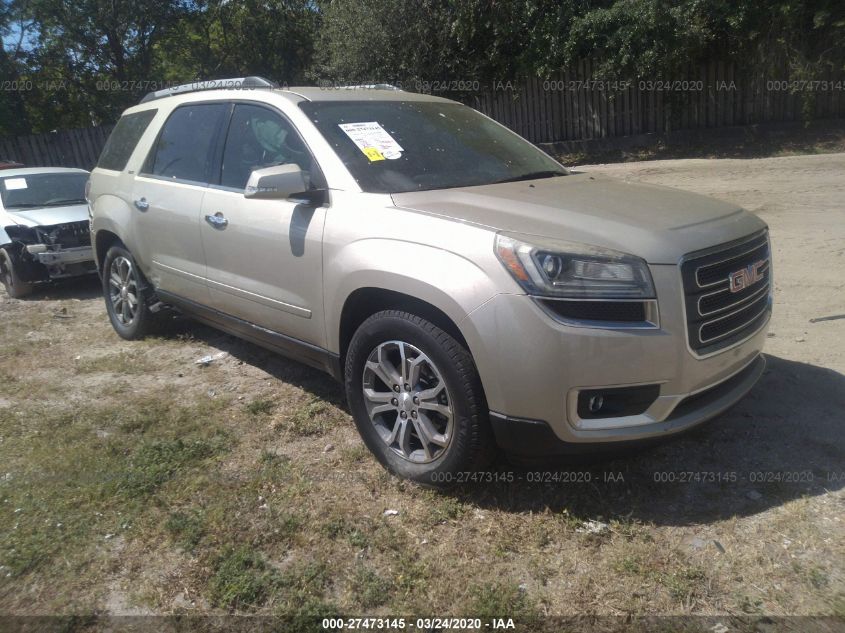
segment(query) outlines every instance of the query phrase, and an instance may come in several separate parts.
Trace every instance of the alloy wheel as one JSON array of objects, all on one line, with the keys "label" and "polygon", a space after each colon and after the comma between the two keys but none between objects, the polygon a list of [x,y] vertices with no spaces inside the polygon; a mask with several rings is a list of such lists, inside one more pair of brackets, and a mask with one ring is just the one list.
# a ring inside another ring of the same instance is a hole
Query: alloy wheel
[{"label": "alloy wheel", "polygon": [[112,260],[109,270],[109,297],[115,317],[123,325],[130,325],[136,317],[138,309],[138,284],[136,272],[131,261],[123,256],[117,256]]},{"label": "alloy wheel", "polygon": [[453,434],[454,414],[447,386],[440,372],[430,357],[414,346],[402,341],[393,340],[382,343],[372,350],[364,366],[363,379],[363,395],[368,415],[382,440],[397,454],[412,463],[427,463],[438,459],[448,448]]}]

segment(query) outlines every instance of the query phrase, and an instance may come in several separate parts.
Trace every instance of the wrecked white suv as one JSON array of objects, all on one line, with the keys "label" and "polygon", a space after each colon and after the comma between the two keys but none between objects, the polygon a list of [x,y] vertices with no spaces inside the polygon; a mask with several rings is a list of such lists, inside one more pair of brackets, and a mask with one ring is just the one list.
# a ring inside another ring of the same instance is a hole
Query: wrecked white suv
[{"label": "wrecked white suv", "polygon": [[36,283],[96,272],[91,246],[85,188],[89,173],[81,169],[43,167],[12,169],[0,172],[0,276],[9,296],[17,298],[30,294]]}]

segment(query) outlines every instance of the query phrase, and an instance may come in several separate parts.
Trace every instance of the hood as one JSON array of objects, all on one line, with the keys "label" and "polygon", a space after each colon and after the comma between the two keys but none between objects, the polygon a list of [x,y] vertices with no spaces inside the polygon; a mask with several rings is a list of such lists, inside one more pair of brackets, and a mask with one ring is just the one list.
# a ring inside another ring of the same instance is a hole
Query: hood
[{"label": "hood", "polygon": [[579,242],[612,249],[638,256],[653,264],[677,264],[682,255],[746,236],[767,226],[760,219],[734,205],[704,196],[660,186],[631,183],[601,175],[582,173],[562,177],[443,190],[392,194],[394,204],[401,208],[437,215],[494,229],[523,234],[529,242],[532,235]]},{"label": "hood", "polygon": [[65,223],[84,221],[88,221],[88,208],[86,204],[79,204],[75,205],[38,208],[30,208],[17,210],[8,208],[5,212],[13,223],[29,227],[42,226],[47,226]]}]

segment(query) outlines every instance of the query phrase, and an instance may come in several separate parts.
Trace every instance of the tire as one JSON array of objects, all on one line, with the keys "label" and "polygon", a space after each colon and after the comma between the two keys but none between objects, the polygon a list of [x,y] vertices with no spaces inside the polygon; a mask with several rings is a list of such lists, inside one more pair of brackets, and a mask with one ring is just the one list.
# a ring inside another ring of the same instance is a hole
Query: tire
[{"label": "tire", "polygon": [[120,243],[109,248],[105,257],[102,272],[103,293],[109,318],[114,329],[118,335],[127,340],[135,340],[143,338],[155,330],[156,322],[155,315],[149,310],[149,303],[153,293],[152,289],[137,266],[136,262],[130,252]]},{"label": "tire", "polygon": [[482,470],[489,466],[495,453],[495,447],[480,379],[470,353],[449,334],[425,319],[406,312],[388,310],[371,315],[356,331],[350,343],[345,362],[345,386],[349,405],[358,430],[365,444],[383,466],[396,475],[427,486],[442,488],[457,482],[459,473]]},{"label": "tire", "polygon": [[33,292],[34,284],[21,280],[18,273],[18,269],[13,256],[6,249],[0,249],[0,272],[2,275],[2,282],[9,297],[16,298],[21,298],[29,295]]}]

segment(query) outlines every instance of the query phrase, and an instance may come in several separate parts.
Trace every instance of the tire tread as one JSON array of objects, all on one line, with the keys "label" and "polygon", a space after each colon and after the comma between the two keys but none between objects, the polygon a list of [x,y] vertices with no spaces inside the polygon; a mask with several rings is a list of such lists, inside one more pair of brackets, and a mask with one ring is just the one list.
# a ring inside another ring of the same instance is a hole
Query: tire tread
[{"label": "tire tread", "polygon": [[[467,470],[482,470],[490,466],[496,454],[496,447],[487,416],[487,407],[482,385],[473,359],[468,350],[450,334],[426,319],[410,312],[394,309],[388,309],[375,313],[366,319],[358,328],[358,332],[365,330],[370,324],[383,319],[400,319],[416,326],[432,338],[451,360],[462,384],[458,386],[467,396],[471,434],[466,439],[456,434],[454,441],[460,438],[469,443],[467,450]],[[354,371],[354,365],[356,361],[354,347],[355,335],[346,358],[345,371],[347,382]]]}]

